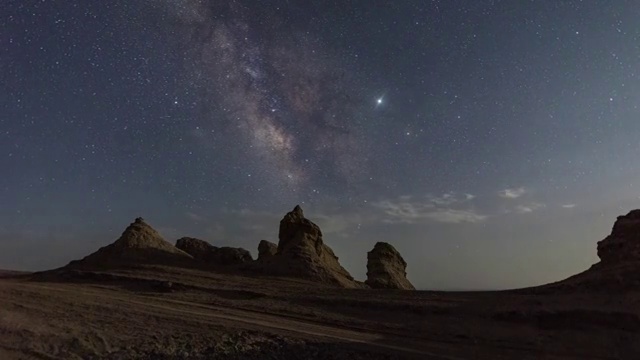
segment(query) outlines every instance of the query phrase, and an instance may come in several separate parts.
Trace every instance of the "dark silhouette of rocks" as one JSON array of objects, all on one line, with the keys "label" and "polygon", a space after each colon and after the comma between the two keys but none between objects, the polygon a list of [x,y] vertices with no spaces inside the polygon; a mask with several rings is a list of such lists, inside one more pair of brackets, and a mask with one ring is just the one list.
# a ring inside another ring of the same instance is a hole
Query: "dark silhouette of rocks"
[{"label": "dark silhouette of rocks", "polygon": [[136,218],[134,222],[129,225],[118,239],[113,243],[104,247],[80,260],[72,261],[66,268],[107,268],[117,266],[123,266],[145,264],[176,265],[184,265],[189,263],[193,260],[192,256],[177,248],[163,239],[157,231],[150,226],[141,218]]},{"label": "dark silhouette of rocks", "polygon": [[228,247],[216,247],[203,240],[188,237],[184,237],[176,241],[176,247],[191,255],[194,259],[206,262],[207,265],[218,266],[229,266],[242,264],[253,260],[248,250],[240,248]]},{"label": "dark silhouette of rocks", "polygon": [[253,259],[249,251],[245,249],[241,248],[227,247],[220,247],[214,252],[214,256],[212,261],[217,265],[228,266],[234,265],[238,265],[251,262]]},{"label": "dark silhouette of rocks", "polygon": [[377,242],[374,247],[367,255],[367,279],[364,283],[373,289],[392,289],[415,290],[415,287],[410,283],[406,277],[406,268],[407,264],[398,251],[390,244],[383,242]]},{"label": "dark silhouette of rocks", "polygon": [[279,241],[276,254],[265,259],[260,266],[260,271],[267,274],[305,279],[348,287],[361,287],[354,279],[340,264],[338,258],[328,246],[324,244],[321,230],[317,225],[304,217],[304,213],[300,206],[296,206],[292,211],[286,214],[280,222],[279,231]]},{"label": "dark silhouette of rocks", "polygon": [[603,266],[620,264],[626,262],[640,261],[640,210],[634,210],[626,215],[618,217],[613,227],[611,234],[597,244],[597,250]]},{"label": "dark silhouette of rocks", "polygon": [[270,242],[266,240],[261,240],[258,246],[258,260],[263,260],[272,256],[276,254],[277,252],[278,246],[274,243]]},{"label": "dark silhouette of rocks", "polygon": [[626,215],[618,217],[609,236],[597,243],[597,252],[601,261],[591,266],[588,270],[558,282],[534,288],[524,289],[520,291],[555,291],[559,290],[609,292],[622,292],[634,289],[640,289],[640,210],[633,210]]}]

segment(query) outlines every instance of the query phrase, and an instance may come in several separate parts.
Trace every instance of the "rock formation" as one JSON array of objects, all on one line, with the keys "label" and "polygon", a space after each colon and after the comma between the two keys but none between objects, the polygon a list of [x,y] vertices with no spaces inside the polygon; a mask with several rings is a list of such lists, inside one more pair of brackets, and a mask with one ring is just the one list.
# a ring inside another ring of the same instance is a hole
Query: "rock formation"
[{"label": "rock formation", "polygon": [[607,292],[626,291],[632,289],[640,289],[640,210],[634,210],[626,215],[617,218],[610,235],[597,243],[597,253],[601,261],[591,266],[588,270],[558,282],[528,289],[521,291],[557,291],[561,290],[580,291],[586,290]]},{"label": "rock formation", "polygon": [[372,288],[379,289],[394,289],[415,290],[414,286],[406,279],[406,268],[407,264],[398,251],[394,247],[387,243],[383,242],[377,242],[374,247],[367,255],[367,279],[364,283]]},{"label": "rock formation", "polygon": [[348,287],[359,287],[358,283],[354,281],[352,277],[338,262],[338,258],[328,246],[324,244],[321,230],[317,225],[304,217],[303,210],[297,205],[291,212],[287,213],[280,222],[279,233],[279,241],[276,254],[268,258],[268,261],[264,261],[260,268],[262,272],[275,275],[300,278]]},{"label": "rock formation", "polygon": [[188,237],[184,237],[176,241],[176,247],[184,251],[192,256],[196,259],[205,262],[209,265],[216,266],[229,266],[241,264],[252,261],[252,258],[249,251],[241,248],[225,247],[216,247],[203,240]]},{"label": "rock formation", "polygon": [[198,239],[189,237],[183,237],[176,241],[175,247],[191,255],[195,259],[205,261],[211,261],[214,253],[218,248],[203,240]]},{"label": "rock formation", "polygon": [[227,247],[221,247],[214,251],[212,262],[216,265],[228,266],[241,264],[251,262],[253,259],[249,251],[245,249],[241,248]]},{"label": "rock formation", "polygon": [[640,261],[640,210],[635,210],[624,216],[619,216],[613,227],[611,234],[597,244],[597,251],[603,266],[620,264],[625,262]]},{"label": "rock formation", "polygon": [[278,246],[275,244],[266,240],[261,240],[258,246],[258,260],[262,261],[276,254]]},{"label": "rock formation", "polygon": [[145,264],[178,265],[183,265],[188,264],[193,260],[192,256],[175,247],[171,244],[163,239],[157,231],[150,226],[141,218],[136,218],[134,222],[129,225],[118,239],[113,243],[104,247],[80,260],[72,261],[66,268],[108,268],[112,267]]}]

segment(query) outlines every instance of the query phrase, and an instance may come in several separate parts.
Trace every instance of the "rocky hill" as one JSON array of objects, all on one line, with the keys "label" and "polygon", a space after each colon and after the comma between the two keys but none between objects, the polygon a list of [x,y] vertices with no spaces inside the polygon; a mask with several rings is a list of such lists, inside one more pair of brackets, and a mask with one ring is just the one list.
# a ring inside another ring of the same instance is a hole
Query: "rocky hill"
[{"label": "rocky hill", "polygon": [[145,264],[178,265],[185,265],[193,262],[193,257],[185,252],[177,248],[162,238],[158,232],[149,225],[141,218],[136,218],[134,222],[129,225],[115,242],[102,248],[80,260],[76,260],[69,263],[65,268],[108,268],[122,266]]}]

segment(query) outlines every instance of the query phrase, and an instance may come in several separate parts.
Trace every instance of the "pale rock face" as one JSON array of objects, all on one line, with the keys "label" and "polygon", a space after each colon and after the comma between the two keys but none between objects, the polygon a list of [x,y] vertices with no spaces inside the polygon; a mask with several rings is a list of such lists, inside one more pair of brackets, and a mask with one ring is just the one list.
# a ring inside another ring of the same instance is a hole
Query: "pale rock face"
[{"label": "pale rock face", "polygon": [[367,279],[364,283],[372,288],[381,289],[392,289],[415,290],[414,286],[410,283],[406,277],[406,268],[407,264],[400,254],[394,247],[387,243],[382,242],[378,242],[374,247],[367,255]]}]

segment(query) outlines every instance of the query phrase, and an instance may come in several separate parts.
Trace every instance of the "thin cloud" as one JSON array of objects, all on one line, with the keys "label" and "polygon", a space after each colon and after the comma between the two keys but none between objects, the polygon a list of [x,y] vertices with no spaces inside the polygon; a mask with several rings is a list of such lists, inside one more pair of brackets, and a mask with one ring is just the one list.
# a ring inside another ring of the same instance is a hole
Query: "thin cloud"
[{"label": "thin cloud", "polygon": [[518,205],[516,208],[516,212],[523,214],[531,213],[537,210],[545,207],[545,205],[544,204],[536,203],[531,203],[533,204],[522,205]]},{"label": "thin cloud", "polygon": [[395,202],[387,200],[372,204],[377,208],[382,210],[388,217],[388,222],[397,222],[412,223],[419,219],[424,218],[429,211],[435,208],[434,204],[426,203],[421,204],[417,203],[405,202],[401,201]]},{"label": "thin cloud", "polygon": [[428,196],[429,200],[434,204],[439,205],[449,205],[458,202],[458,200],[455,195],[454,193],[445,193],[438,197]]},{"label": "thin cloud", "polygon": [[424,202],[412,202],[399,200],[395,201],[387,200],[374,203],[372,205],[384,213],[385,217],[382,221],[389,223],[403,223],[412,224],[427,220],[446,223],[478,223],[486,220],[488,216],[480,213],[472,209],[458,209],[452,208],[449,206],[460,202],[460,200],[452,194],[446,194],[439,197],[428,197]]},{"label": "thin cloud", "polygon": [[489,217],[478,213],[473,210],[466,210],[444,209],[439,209],[429,213],[427,213],[425,217],[435,221],[447,223],[479,223],[484,221]]},{"label": "thin cloud", "polygon": [[525,188],[521,187],[519,188],[510,188],[502,190],[499,192],[499,196],[503,198],[510,199],[516,199],[524,195],[526,192]]},{"label": "thin cloud", "polygon": [[435,205],[442,206],[446,206],[450,205],[457,204],[473,200],[475,196],[471,194],[460,194],[453,192],[449,192],[438,196],[427,195],[428,200]]}]

